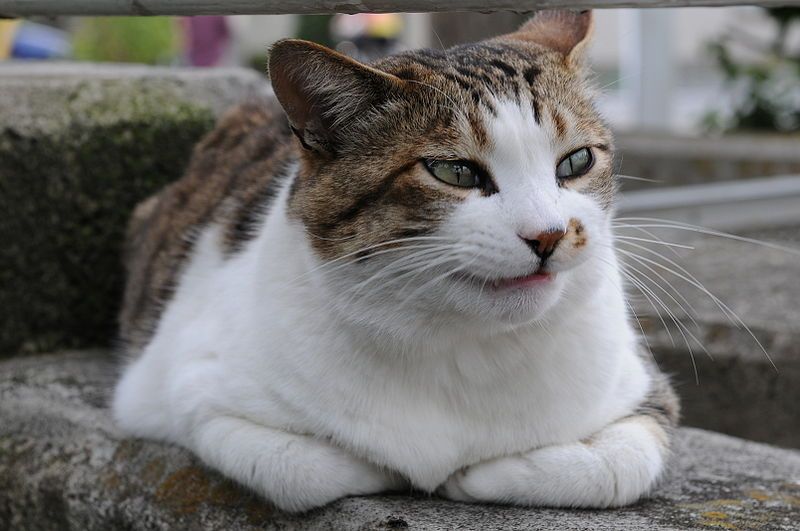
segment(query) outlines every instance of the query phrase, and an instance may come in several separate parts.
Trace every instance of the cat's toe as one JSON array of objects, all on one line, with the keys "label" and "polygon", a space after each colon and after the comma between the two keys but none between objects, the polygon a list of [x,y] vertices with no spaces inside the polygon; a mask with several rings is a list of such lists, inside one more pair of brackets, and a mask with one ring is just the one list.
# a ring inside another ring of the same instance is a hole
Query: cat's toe
[{"label": "cat's toe", "polygon": [[441,485],[436,489],[435,494],[440,497],[454,501],[465,502],[472,502],[476,499],[466,491],[464,487],[468,469],[460,469],[454,473]]}]

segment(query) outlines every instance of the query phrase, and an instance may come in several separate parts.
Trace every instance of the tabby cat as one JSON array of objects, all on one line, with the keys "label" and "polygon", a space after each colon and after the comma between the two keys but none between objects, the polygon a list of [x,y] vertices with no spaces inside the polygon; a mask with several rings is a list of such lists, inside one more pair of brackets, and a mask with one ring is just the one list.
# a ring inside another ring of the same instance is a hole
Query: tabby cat
[{"label": "tabby cat", "polygon": [[367,66],[316,44],[286,39],[272,46],[268,68],[277,101],[238,106],[197,147],[185,176],[137,208],[130,229],[127,257],[128,279],[120,327],[130,358],[116,390],[112,409],[119,424],[132,435],[170,441],[192,450],[202,461],[289,511],[303,511],[345,496],[415,489],[453,500],[570,507],[608,507],[629,504],[650,491],[664,470],[679,406],[668,382],[644,352],[630,322],[611,230],[616,188],[611,134],[595,109],[583,57],[592,25],[590,12],[540,12],[514,33],[452,49],[403,52]]}]

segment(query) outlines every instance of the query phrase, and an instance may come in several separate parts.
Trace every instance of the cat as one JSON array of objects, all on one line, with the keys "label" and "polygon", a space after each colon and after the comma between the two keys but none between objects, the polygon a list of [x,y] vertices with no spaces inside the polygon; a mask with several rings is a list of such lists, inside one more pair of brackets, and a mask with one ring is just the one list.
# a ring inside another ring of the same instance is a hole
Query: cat
[{"label": "cat", "polygon": [[232,109],[197,147],[184,177],[137,207],[130,226],[126,255],[128,275],[120,331],[129,356],[111,404],[116,421],[130,435],[174,442],[193,451],[203,462],[263,496],[285,511],[304,511],[346,496],[415,489],[457,501],[569,507],[614,507],[631,503],[650,492],[665,469],[679,406],[670,384],[643,349],[629,319],[611,228],[616,188],[612,136],[595,109],[584,58],[593,22],[589,11],[541,11],[514,33],[451,49],[403,52],[367,65],[308,41],[282,39],[270,49],[269,71],[275,99]]}]

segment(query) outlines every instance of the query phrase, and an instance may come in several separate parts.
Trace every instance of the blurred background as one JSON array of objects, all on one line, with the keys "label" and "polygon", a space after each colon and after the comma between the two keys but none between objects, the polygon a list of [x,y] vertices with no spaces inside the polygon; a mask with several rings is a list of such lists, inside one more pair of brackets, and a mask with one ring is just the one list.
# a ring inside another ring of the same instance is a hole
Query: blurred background
[{"label": "blurred background", "polygon": [[[800,26],[791,23],[800,19],[800,8],[771,8],[742,7],[596,11],[596,32],[590,56],[602,91],[601,107],[610,123],[620,131],[640,130],[691,134],[737,130],[792,132],[800,131]],[[282,37],[299,37],[322,43],[365,61],[402,49],[445,46],[472,41],[512,30],[528,17],[524,14],[439,13],[435,14],[407,14],[312,16],[289,15],[174,18],[161,17],[121,18],[43,18],[0,22],[0,59],[34,60],[67,59],[83,61],[209,67],[244,65],[264,73],[267,45]]]}]

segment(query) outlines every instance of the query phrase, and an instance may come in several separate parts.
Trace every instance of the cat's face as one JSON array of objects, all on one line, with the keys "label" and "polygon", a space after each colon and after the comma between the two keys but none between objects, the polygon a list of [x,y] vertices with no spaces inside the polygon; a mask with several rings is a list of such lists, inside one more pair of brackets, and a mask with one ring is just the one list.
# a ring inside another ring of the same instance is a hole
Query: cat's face
[{"label": "cat's face", "polygon": [[403,53],[367,67],[307,42],[285,41],[275,46],[270,63],[274,87],[303,146],[301,168],[289,201],[291,216],[303,225],[317,261],[330,264],[317,270],[336,308],[354,320],[392,329],[428,323],[495,328],[541,320],[564,297],[580,297],[604,270],[602,259],[611,245],[609,220],[614,191],[611,137],[593,106],[580,59],[590,25],[589,13],[540,13],[515,34],[442,52],[426,51]]}]

